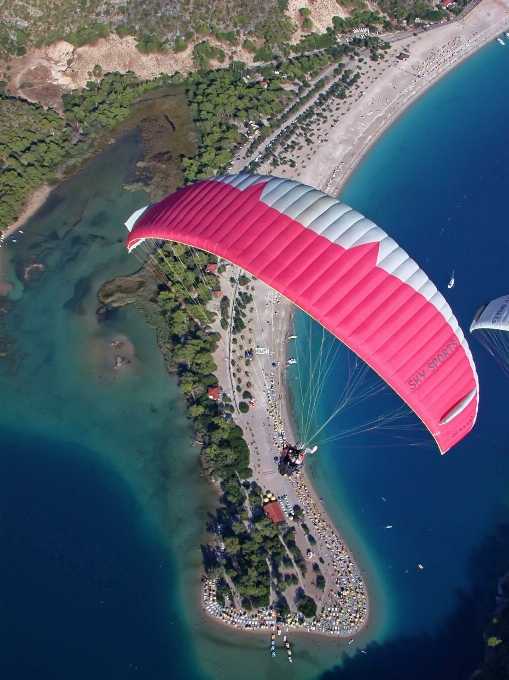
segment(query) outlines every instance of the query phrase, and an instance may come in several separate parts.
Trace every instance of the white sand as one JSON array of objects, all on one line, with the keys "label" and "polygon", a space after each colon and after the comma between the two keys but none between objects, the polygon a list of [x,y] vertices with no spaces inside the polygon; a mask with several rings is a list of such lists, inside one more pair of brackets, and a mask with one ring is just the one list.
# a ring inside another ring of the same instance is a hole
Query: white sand
[{"label": "white sand", "polygon": [[[304,143],[304,148],[293,155],[297,167],[280,166],[272,172],[277,175],[299,180],[331,194],[335,195],[369,147],[409,104],[415,101],[420,94],[458,63],[491,40],[509,29],[509,3],[505,0],[484,0],[461,21],[450,22],[440,27],[394,43],[387,60],[374,63],[369,61],[362,63],[363,74],[359,89],[352,88],[353,97],[343,101],[337,115],[329,114],[328,122],[317,124],[313,131],[322,136],[322,141],[309,146]],[[396,56],[402,51],[409,53],[411,58],[401,62]],[[272,171],[272,167],[267,163],[256,171],[262,174]],[[333,125],[333,117],[340,119]],[[352,62],[356,68],[357,62]]]}]

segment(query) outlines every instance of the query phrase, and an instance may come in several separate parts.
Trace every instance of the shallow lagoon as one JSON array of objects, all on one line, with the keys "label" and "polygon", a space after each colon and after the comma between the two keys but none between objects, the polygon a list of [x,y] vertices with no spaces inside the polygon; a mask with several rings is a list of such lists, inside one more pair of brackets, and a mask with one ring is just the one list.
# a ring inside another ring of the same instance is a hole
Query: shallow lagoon
[{"label": "shallow lagoon", "polygon": [[[62,677],[166,677],[171,669],[178,678],[191,672],[197,677],[190,640],[181,624],[180,578],[171,549],[171,538],[198,544],[204,521],[194,507],[189,508],[192,520],[179,532],[170,532],[168,516],[178,511],[175,495],[170,496],[169,460],[178,475],[197,463],[175,380],[167,374],[152,331],[148,329],[141,314],[133,307],[119,310],[102,324],[96,316],[98,287],[107,279],[136,270],[138,263],[125,252],[123,221],[147,200],[144,193],[131,194],[121,189],[141,155],[138,134],[130,133],[93,160],[87,168],[54,190],[44,207],[0,253],[12,283],[13,310],[2,321],[15,344],[1,365],[0,427],[2,432],[0,459],[2,468],[1,655],[8,678]],[[22,270],[32,257],[47,265],[40,282],[23,284]],[[125,354],[131,362],[113,371],[116,353]],[[118,351],[109,343],[117,338],[124,343]]]}]

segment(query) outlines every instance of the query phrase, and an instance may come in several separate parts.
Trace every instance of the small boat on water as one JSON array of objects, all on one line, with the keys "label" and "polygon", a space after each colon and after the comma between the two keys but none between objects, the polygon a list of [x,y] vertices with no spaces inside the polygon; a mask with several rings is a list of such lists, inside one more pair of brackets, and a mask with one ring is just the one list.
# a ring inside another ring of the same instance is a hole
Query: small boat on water
[{"label": "small boat on water", "polygon": [[506,32],[505,34],[506,38],[508,38],[509,40],[509,32]]},{"label": "small boat on water", "polygon": [[454,286],[455,285],[454,270],[453,271],[451,277],[448,284],[448,289],[452,289]]},{"label": "small boat on water", "polygon": [[392,529],[393,528],[392,525],[388,525],[384,528],[388,529]]},{"label": "small boat on water", "polygon": [[497,40],[497,42],[501,44],[501,45],[505,45],[504,40],[503,42],[502,38],[498,37]]}]

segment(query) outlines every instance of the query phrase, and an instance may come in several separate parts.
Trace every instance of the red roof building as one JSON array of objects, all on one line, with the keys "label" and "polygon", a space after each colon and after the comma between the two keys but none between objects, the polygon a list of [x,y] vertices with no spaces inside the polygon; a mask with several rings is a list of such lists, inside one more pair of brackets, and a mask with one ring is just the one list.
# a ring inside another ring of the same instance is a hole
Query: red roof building
[{"label": "red roof building", "polygon": [[217,263],[208,263],[205,271],[211,274],[216,274],[217,267],[218,267]]},{"label": "red roof building", "polygon": [[264,506],[264,510],[266,514],[274,523],[278,523],[284,521],[284,516],[280,506],[276,500],[272,502],[268,503]]},{"label": "red roof building", "polygon": [[454,0],[441,0],[440,5],[442,7],[446,8],[453,3]]},{"label": "red roof building", "polygon": [[218,400],[220,399],[220,389],[219,385],[214,387],[208,387],[207,394],[209,399]]},{"label": "red roof building", "polygon": [[222,296],[222,292],[221,290],[217,290],[213,292],[214,298],[221,298]]}]

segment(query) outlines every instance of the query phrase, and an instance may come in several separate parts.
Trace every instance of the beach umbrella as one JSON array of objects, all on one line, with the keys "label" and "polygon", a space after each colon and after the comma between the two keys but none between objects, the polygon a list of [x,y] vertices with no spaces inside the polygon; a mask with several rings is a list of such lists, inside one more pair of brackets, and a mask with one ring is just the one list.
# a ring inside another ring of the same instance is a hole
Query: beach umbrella
[{"label": "beach umbrella", "polygon": [[126,245],[131,252],[147,239],[169,240],[204,250],[231,262],[260,279],[300,307],[354,352],[380,375],[410,407],[428,428],[443,454],[472,430],[477,416],[479,393],[477,373],[469,346],[448,303],[420,267],[397,243],[372,221],[339,200],[294,180],[251,174],[221,175],[200,181],[177,191],[159,202],[136,211],[125,224],[130,231]]}]

